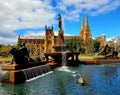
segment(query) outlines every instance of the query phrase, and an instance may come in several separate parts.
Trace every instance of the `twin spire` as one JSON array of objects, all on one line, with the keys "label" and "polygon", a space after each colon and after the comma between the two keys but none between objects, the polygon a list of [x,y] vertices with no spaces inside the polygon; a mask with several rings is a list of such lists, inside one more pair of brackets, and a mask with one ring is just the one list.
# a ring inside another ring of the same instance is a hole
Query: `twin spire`
[{"label": "twin spire", "polygon": [[80,36],[84,41],[88,39],[89,38],[93,39],[92,38],[92,37],[89,26],[88,19],[88,15],[86,16],[86,20],[85,22],[83,18],[82,20],[82,24],[81,27]]},{"label": "twin spire", "polygon": [[82,20],[81,30],[85,28],[89,28],[88,20],[88,16],[86,16],[86,23],[84,23],[84,17]]}]

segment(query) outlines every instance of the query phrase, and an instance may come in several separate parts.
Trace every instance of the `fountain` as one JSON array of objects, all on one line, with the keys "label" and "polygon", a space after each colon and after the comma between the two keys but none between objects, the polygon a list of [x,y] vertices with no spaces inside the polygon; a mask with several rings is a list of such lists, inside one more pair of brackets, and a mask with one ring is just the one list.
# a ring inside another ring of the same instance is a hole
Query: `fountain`
[{"label": "fountain", "polygon": [[[47,63],[40,61],[39,59],[34,60],[31,58],[30,57],[27,53],[27,51],[26,47],[23,47],[22,49],[18,50],[19,49],[13,48],[11,49],[10,52],[13,56],[13,58],[12,63],[4,64],[0,66],[1,67],[0,70],[0,81],[6,82],[17,83],[21,83],[35,79],[45,75],[46,74],[48,74],[52,72],[52,70],[49,64],[45,64]],[[22,53],[21,51],[23,49]],[[26,54],[24,54],[25,52]],[[27,55],[27,58],[26,56]]]},{"label": "fountain", "polygon": [[[60,65],[65,66],[66,65],[70,65],[66,63],[68,63],[68,60],[71,56],[71,59],[72,63],[74,63],[76,61],[77,63],[78,59],[79,52],[77,52],[67,51],[66,49],[68,46],[64,44],[64,30],[62,28],[62,21],[60,13],[58,16],[58,25],[60,29],[58,33],[57,43],[53,46],[54,50],[55,51],[50,52],[46,52],[45,55],[47,63],[49,62],[49,56],[53,58],[55,60],[53,61]],[[73,58],[76,57],[76,59]],[[75,64],[73,64],[73,65],[77,65]]]},{"label": "fountain", "polygon": [[[17,83],[22,83],[28,81],[32,81],[30,80],[36,79],[46,74],[48,74],[52,72],[52,70],[50,66],[50,65],[47,64],[43,65],[38,65],[37,63],[37,66],[33,65],[32,66],[28,65],[23,65],[23,66],[15,64],[10,65],[12,64],[8,65],[3,65],[1,66],[2,70],[0,72],[0,81],[6,82]],[[33,64],[35,64],[34,62]]]}]

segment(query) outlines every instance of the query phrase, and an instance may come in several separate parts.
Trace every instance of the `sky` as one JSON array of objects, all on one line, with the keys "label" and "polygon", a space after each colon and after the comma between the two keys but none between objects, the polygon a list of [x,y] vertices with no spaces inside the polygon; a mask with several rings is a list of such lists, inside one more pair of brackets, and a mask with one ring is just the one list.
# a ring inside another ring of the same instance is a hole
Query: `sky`
[{"label": "sky", "polygon": [[16,44],[18,40],[18,35],[22,35],[27,36],[34,35],[32,36],[40,35],[40,36],[45,34],[45,24],[49,27],[54,26],[54,31],[56,35],[59,29],[58,26],[58,14],[60,13],[62,17],[63,27],[65,36],[66,35],[68,35],[79,36],[80,32],[81,24],[82,19],[85,19],[86,15],[88,15],[89,26],[92,34],[92,37],[95,38],[104,34],[106,35],[107,39],[113,38],[119,36],[120,36],[120,0],[0,0],[0,44]]}]

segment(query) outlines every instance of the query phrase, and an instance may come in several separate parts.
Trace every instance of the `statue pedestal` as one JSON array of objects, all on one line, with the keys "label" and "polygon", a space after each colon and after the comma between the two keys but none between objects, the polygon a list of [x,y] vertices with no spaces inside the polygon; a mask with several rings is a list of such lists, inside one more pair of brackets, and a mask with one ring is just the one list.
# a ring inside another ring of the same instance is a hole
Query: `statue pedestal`
[{"label": "statue pedestal", "polygon": [[59,30],[58,34],[57,45],[64,45],[64,32],[61,28],[61,30]]}]

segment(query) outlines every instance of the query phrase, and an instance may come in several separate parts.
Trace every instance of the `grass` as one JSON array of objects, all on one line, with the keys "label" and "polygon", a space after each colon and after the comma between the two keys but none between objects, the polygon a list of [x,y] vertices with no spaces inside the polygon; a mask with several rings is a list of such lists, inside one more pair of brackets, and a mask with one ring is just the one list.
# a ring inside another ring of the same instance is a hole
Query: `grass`
[{"label": "grass", "polygon": [[0,56],[0,61],[11,61],[12,59],[12,57],[4,57]]},{"label": "grass", "polygon": [[92,59],[98,57],[96,58],[101,57],[104,57],[102,56],[89,55],[79,55],[79,59],[86,59],[87,58]]},{"label": "grass", "polygon": [[[79,59],[83,59],[90,58],[88,59],[98,58],[105,57],[101,55],[102,56],[98,55],[100,56],[90,55],[79,55],[78,57]],[[120,57],[120,52],[118,55],[119,59]]]},{"label": "grass", "polygon": [[82,59],[87,58],[95,58],[95,56],[91,55],[79,55],[80,60],[82,57]]},{"label": "grass", "polygon": [[[94,55],[79,55],[79,59],[83,59],[87,58],[92,59],[97,57]],[[0,56],[0,61],[11,61],[12,59],[12,57],[4,57]],[[120,52],[118,56],[120,59]],[[96,56],[99,57],[104,57],[102,56]]]}]

